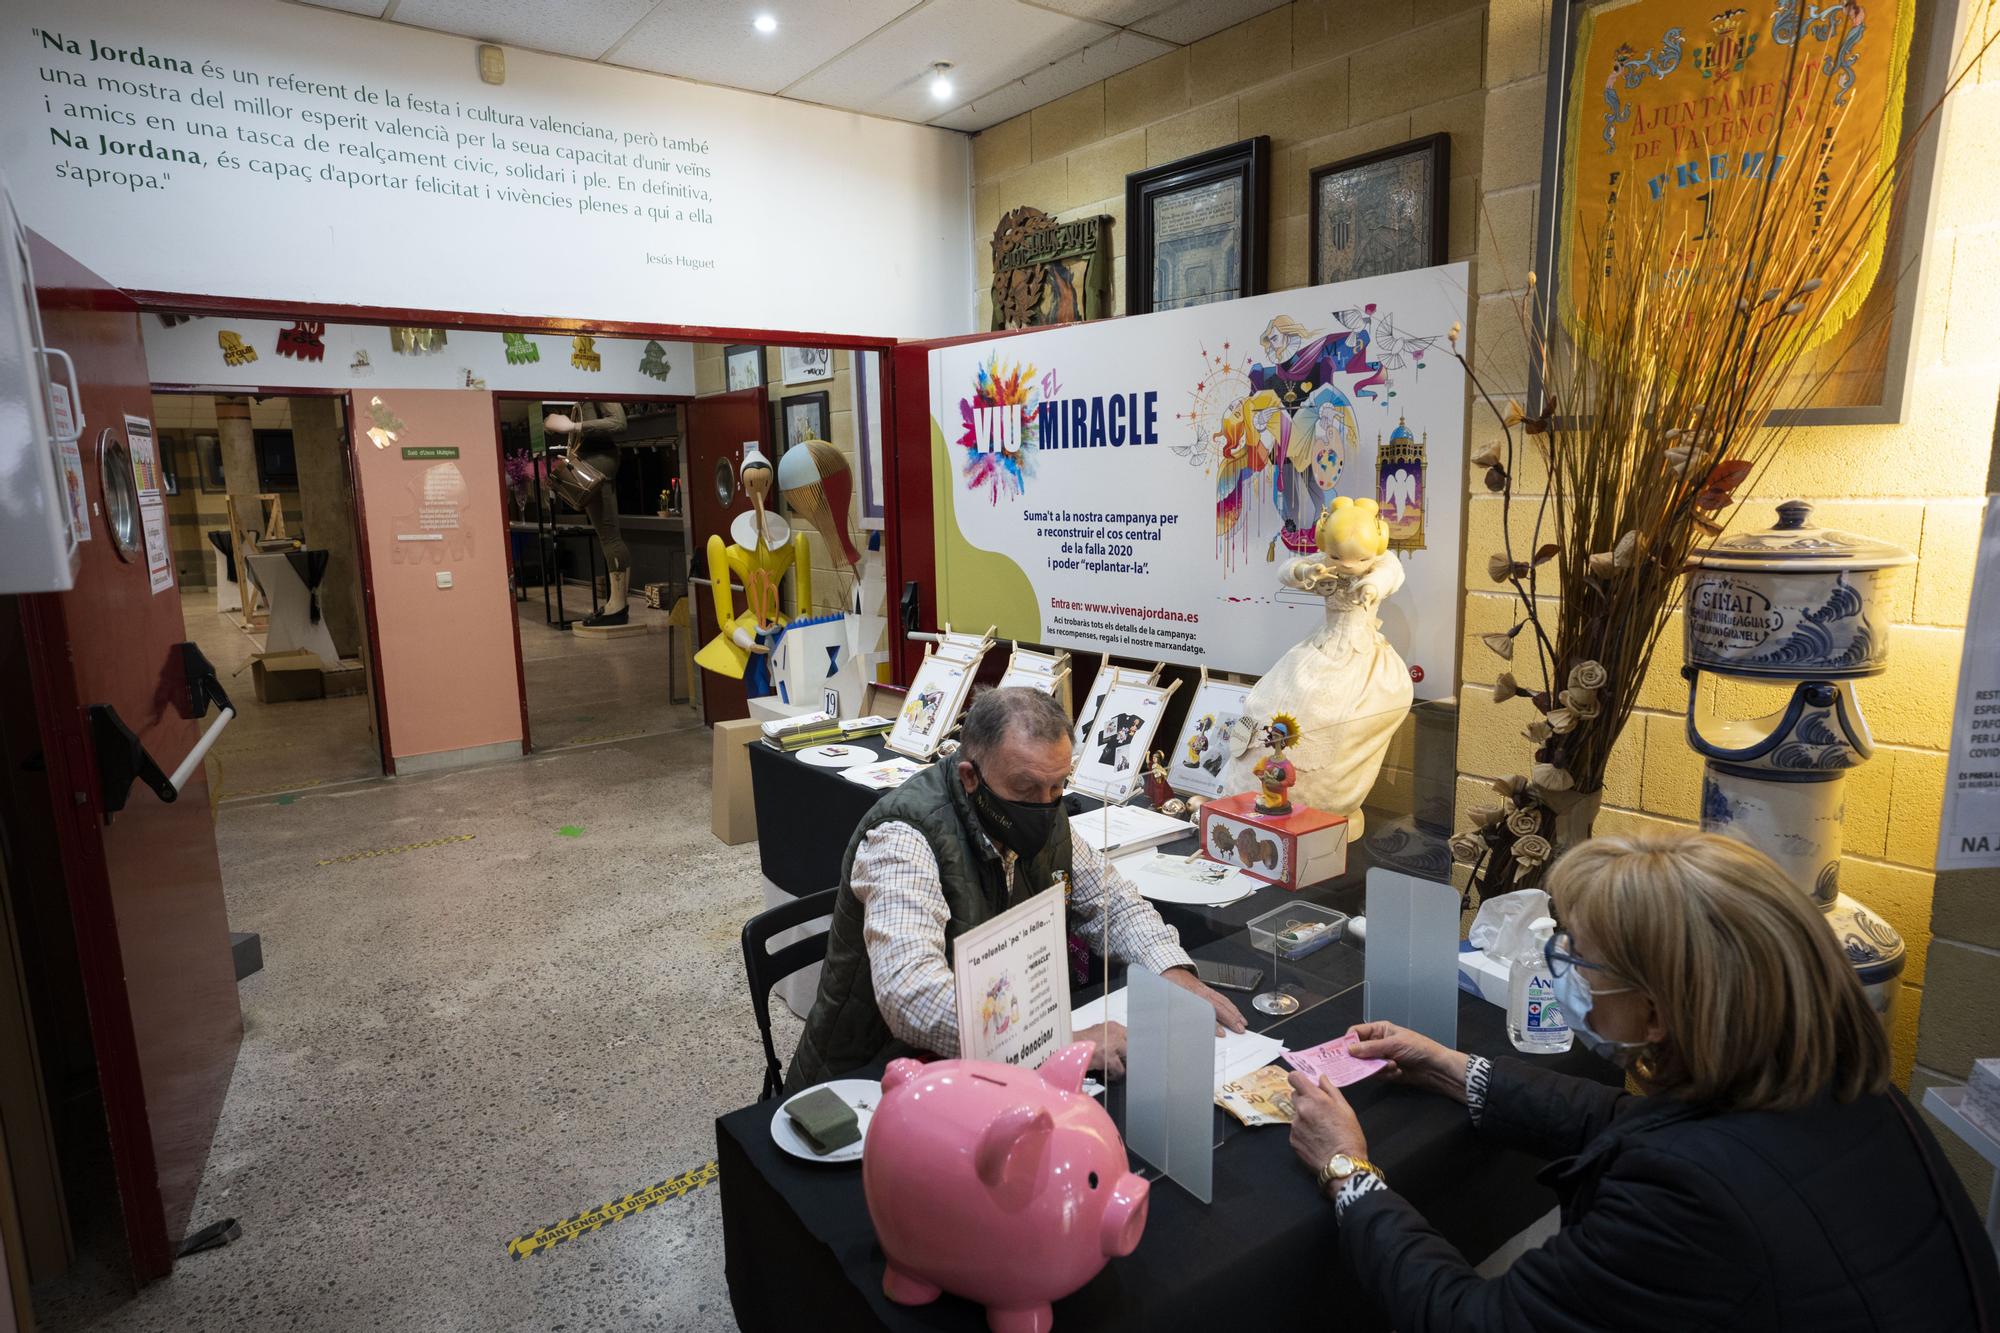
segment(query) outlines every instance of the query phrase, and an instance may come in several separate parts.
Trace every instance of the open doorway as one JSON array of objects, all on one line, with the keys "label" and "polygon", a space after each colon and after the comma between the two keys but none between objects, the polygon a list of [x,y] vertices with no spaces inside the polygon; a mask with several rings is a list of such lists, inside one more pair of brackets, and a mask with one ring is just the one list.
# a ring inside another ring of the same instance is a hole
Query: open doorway
[{"label": "open doorway", "polygon": [[[688,529],[685,508],[685,415],[681,399],[660,397],[609,399],[496,394],[495,408],[507,494],[509,536],[527,735],[536,750],[634,737],[696,725],[700,719],[691,701],[692,667],[687,617]],[[573,444],[585,468],[578,474],[564,464]]]},{"label": "open doorway", "polygon": [[384,769],[371,676],[362,561],[344,394],[241,395],[155,392],[153,404],[165,471],[166,506],[186,633],[216,668],[239,714],[212,751],[220,800],[281,793],[381,775]]}]

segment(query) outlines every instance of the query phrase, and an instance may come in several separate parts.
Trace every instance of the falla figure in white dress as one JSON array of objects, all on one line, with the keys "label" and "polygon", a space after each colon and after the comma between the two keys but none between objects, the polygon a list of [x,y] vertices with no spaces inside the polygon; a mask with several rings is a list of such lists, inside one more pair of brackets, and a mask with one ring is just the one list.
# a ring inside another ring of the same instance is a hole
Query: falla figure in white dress
[{"label": "falla figure in white dress", "polygon": [[1315,527],[1316,553],[1285,561],[1278,574],[1284,585],[1325,598],[1325,622],[1284,654],[1247,696],[1244,722],[1232,737],[1226,789],[1233,792],[1255,790],[1255,721],[1283,713],[1298,718],[1303,738],[1287,756],[1299,771],[1293,800],[1349,819],[1348,839],[1359,840],[1365,828],[1360,806],[1373,787],[1389,747],[1414,698],[1408,666],[1382,634],[1376,608],[1405,582],[1401,562],[1388,551],[1389,533],[1373,499],[1334,498],[1322,512]]}]

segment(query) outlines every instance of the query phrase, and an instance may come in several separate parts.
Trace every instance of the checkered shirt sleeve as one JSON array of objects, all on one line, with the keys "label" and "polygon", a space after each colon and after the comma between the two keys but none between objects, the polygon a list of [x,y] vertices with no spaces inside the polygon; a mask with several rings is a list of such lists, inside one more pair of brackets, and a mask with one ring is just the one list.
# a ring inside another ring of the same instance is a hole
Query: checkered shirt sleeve
[{"label": "checkered shirt sleeve", "polygon": [[[864,909],[864,935],[878,1008],[892,1035],[918,1049],[949,1058],[959,1054],[954,977],[945,948],[950,916],[935,855],[922,835],[908,823],[892,821],[879,824],[862,838],[850,868],[849,885]],[[1177,936],[1129,880],[1072,831],[1072,879],[1069,906],[1069,925],[1095,952],[1157,972],[1192,964]],[[1002,858],[1011,895],[1017,858],[1009,851]]]}]

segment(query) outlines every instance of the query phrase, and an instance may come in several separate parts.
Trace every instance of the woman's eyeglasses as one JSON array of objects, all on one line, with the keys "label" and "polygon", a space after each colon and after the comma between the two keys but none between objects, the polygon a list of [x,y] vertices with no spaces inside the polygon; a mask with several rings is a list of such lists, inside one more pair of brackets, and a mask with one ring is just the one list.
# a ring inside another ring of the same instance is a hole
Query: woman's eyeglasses
[{"label": "woman's eyeglasses", "polygon": [[1624,980],[1628,980],[1607,966],[1581,958],[1573,952],[1573,939],[1567,930],[1558,930],[1545,942],[1544,949],[1545,962],[1552,977],[1560,977],[1574,967],[1595,971]]}]

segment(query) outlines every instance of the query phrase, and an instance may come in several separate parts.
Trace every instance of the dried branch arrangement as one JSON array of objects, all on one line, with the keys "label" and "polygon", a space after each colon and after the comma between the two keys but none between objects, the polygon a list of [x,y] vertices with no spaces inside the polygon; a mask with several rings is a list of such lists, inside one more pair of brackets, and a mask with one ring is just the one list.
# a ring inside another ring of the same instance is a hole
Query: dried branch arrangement
[{"label": "dried branch arrangement", "polygon": [[[1537,415],[1495,399],[1464,357],[1456,328],[1452,347],[1503,438],[1473,457],[1488,490],[1501,495],[1503,546],[1487,560],[1490,579],[1513,594],[1515,624],[1481,639],[1508,666],[1496,677],[1495,702],[1520,699],[1529,761],[1524,773],[1495,781],[1496,801],[1472,810],[1474,828],[1451,842],[1482,894],[1532,885],[1560,851],[1587,836],[1601,801],[1606,767],[1679,596],[1692,551],[1720,532],[1735,498],[1790,435],[1785,412],[1807,401],[1836,365],[1805,381],[1794,367],[1812,332],[1866,271],[1865,239],[1902,190],[1913,145],[1936,125],[1937,106],[1911,127],[1890,172],[1864,179],[1830,153],[1846,110],[1816,61],[1795,49],[1782,106],[1763,152],[1780,166],[1718,195],[1705,235],[1668,234],[1636,185],[1611,209],[1598,241],[1624,262],[1589,266],[1593,277],[1552,312],[1531,273],[1517,311],[1545,393]],[[1516,493],[1538,462],[1547,479],[1538,494]],[[1960,63],[1952,88],[1990,43]]]}]

